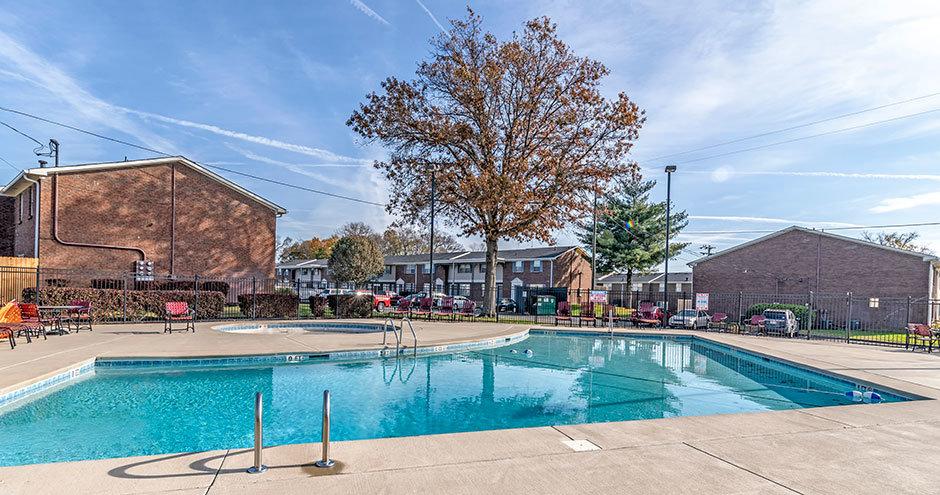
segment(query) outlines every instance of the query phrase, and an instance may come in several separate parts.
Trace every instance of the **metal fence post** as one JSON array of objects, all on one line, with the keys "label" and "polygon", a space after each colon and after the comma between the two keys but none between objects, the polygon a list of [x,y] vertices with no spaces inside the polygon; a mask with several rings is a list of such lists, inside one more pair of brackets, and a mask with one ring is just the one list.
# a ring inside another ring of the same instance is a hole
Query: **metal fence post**
[{"label": "metal fence post", "polygon": [[815,316],[815,308],[816,304],[815,299],[815,295],[814,291],[810,291],[806,317],[807,321],[806,328],[806,339],[809,340],[811,339],[811,330],[814,322]]},{"label": "metal fence post", "polygon": [[301,290],[301,284],[300,279],[296,280],[296,284],[297,306],[297,317],[299,318],[301,315],[301,311],[300,311],[302,303],[301,293],[300,288]]},{"label": "metal fence post", "polygon": [[[909,340],[910,342],[909,334],[910,332],[908,324],[912,323],[911,322],[911,309],[912,299],[910,295],[907,298],[906,314],[905,329],[906,333],[905,344],[905,349],[909,349]],[[930,308],[928,302],[928,313]]]},{"label": "metal fence post", "polygon": [[[35,302],[38,307],[41,301],[40,294],[40,279],[41,277],[40,272],[41,270],[37,263],[36,272],[35,289]],[[38,237],[38,232],[37,235]],[[11,339],[12,341],[12,336]]]},{"label": "metal fence post", "polygon": [[127,311],[128,283],[127,276],[125,273],[122,277],[123,292],[122,299],[122,321],[127,323]]},{"label": "metal fence post", "polygon": [[252,298],[251,315],[252,319],[256,319],[256,306],[257,284],[257,280],[254,275],[252,278]]},{"label": "metal fence post", "polygon": [[194,287],[193,285],[194,293],[194,320],[198,320],[199,308],[199,286],[198,275],[194,275]]},{"label": "metal fence post", "polygon": [[848,291],[847,296],[847,311],[845,320],[846,330],[846,343],[850,342],[851,338],[851,321],[852,299],[852,293]]},{"label": "metal fence post", "polygon": [[738,296],[738,324],[743,323],[744,319],[743,306],[743,291],[739,291]]}]

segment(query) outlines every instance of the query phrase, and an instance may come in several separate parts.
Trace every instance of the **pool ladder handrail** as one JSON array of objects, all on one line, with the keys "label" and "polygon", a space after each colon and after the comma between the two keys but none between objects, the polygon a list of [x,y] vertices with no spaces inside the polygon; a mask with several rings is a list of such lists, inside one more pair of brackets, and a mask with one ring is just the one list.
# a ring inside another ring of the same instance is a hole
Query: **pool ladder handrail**
[{"label": "pool ladder handrail", "polygon": [[387,346],[387,333],[390,327],[393,334],[394,334],[396,342],[396,355],[398,355],[400,351],[401,343],[401,336],[399,335],[399,331],[396,327],[393,320],[389,316],[383,324],[383,351]]},{"label": "pool ladder handrail", "polygon": [[401,322],[400,327],[402,341],[403,339],[403,328],[405,323],[407,323],[409,327],[411,333],[413,337],[413,351],[416,353],[418,343],[416,333],[410,318],[408,317],[404,317]]}]

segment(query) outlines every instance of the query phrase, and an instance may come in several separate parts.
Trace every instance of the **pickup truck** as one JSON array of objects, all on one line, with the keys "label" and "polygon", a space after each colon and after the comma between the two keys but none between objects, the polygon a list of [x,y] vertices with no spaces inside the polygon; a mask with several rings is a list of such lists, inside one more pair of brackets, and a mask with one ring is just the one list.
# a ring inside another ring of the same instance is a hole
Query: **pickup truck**
[{"label": "pickup truck", "polygon": [[391,308],[398,297],[397,293],[390,291],[379,291],[377,292],[360,290],[355,292],[358,295],[371,295],[373,299],[373,308],[377,311],[381,312],[389,308]]}]

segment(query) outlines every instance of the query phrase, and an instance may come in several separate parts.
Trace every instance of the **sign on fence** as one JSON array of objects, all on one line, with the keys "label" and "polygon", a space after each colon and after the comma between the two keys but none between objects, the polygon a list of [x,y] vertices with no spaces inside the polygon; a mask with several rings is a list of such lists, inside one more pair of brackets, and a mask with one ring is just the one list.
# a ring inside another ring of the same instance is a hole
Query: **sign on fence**
[{"label": "sign on fence", "polygon": [[709,302],[709,293],[696,293],[695,304],[695,308],[698,310],[708,310]]},{"label": "sign on fence", "polygon": [[608,292],[605,290],[591,290],[589,294],[589,301],[593,303],[598,303],[607,304],[607,298]]}]

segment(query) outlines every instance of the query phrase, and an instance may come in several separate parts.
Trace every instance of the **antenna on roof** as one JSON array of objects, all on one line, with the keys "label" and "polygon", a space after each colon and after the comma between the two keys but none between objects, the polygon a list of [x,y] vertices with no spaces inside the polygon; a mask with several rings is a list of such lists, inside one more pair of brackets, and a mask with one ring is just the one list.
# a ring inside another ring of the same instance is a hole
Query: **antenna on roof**
[{"label": "antenna on roof", "polygon": [[[49,151],[45,153],[41,152],[42,147],[34,151],[37,156],[48,156],[54,158],[54,166],[58,168],[59,162],[59,142],[55,139],[49,139]],[[48,162],[40,161],[41,165],[43,165]]]},{"label": "antenna on roof", "polygon": [[40,166],[40,168],[44,168],[45,166],[48,162],[44,160],[38,160],[38,162]]}]

